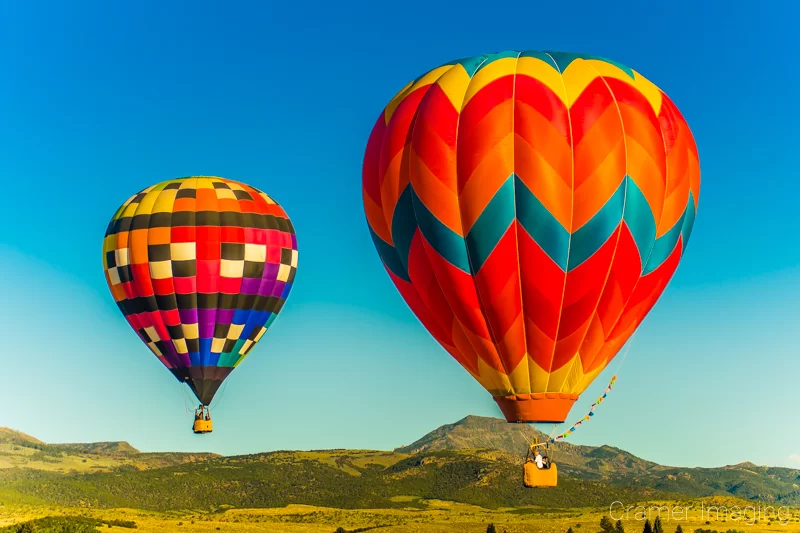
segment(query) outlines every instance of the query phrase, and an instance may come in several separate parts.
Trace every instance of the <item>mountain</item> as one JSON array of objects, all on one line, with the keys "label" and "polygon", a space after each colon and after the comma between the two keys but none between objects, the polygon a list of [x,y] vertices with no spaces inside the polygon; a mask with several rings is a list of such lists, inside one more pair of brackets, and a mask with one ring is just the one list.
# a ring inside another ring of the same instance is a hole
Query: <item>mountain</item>
[{"label": "mountain", "polygon": [[709,469],[662,466],[609,446],[593,447],[559,443],[554,457],[560,472],[559,487],[545,490],[524,489],[521,482],[520,456],[531,439],[542,436],[526,426],[513,427],[497,419],[470,416],[456,423],[440,427],[410,445],[391,451],[350,450],[286,451],[229,457],[206,454],[142,454],[126,443],[51,445],[17,433],[1,433],[0,463],[0,496],[9,501],[55,504],[72,507],[118,507],[157,510],[217,510],[232,507],[281,507],[295,503],[344,509],[386,508],[423,508],[431,500],[455,501],[492,509],[535,507],[553,509],[601,506],[615,500],[630,502],[717,496],[727,496],[785,504],[800,504],[800,471],[743,464]]},{"label": "mountain", "polygon": [[[786,468],[757,466],[751,463],[744,463],[717,468],[694,468],[665,466],[639,458],[623,450],[609,446],[592,447],[560,442],[553,449],[553,458],[558,464],[560,473],[582,479],[627,486],[640,487],[678,493],[693,497],[726,494],[753,500],[793,503],[800,503],[800,470]],[[500,419],[474,416],[469,416],[457,422],[440,427],[408,446],[395,450],[402,453],[491,448],[519,457],[531,441],[538,437],[542,443],[548,437],[527,425],[511,425]]]},{"label": "mountain", "polygon": [[[549,437],[526,424],[511,425],[501,419],[475,416],[471,415],[455,423],[443,426],[429,433],[410,445],[394,450],[401,453],[416,453],[430,451],[474,449],[492,449],[501,451],[521,459],[530,444],[537,438],[544,443]],[[553,459],[558,462],[560,471],[584,478],[606,479],[623,474],[640,474],[660,465],[639,458],[625,451],[609,446],[594,447],[574,445],[566,442],[560,442],[550,448]]]}]

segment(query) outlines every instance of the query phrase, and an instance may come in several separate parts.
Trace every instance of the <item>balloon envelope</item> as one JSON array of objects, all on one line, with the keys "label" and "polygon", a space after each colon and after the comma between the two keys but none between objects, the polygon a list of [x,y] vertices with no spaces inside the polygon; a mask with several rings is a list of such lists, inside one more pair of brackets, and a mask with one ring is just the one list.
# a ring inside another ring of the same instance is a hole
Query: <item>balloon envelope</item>
[{"label": "balloon envelope", "polygon": [[658,299],[676,269],[690,235],[699,200],[699,159],[691,132],[675,105],[658,87],[628,67],[609,60],[576,54],[514,51],[462,59],[431,70],[407,85],[384,109],[371,132],[363,164],[363,203],[373,241],[391,278],[407,304],[437,341],[494,397],[509,422],[563,422],[577,397],[620,350]]},{"label": "balloon envelope", "polygon": [[224,379],[245,358],[275,320],[291,290],[297,267],[297,241],[291,222],[282,208],[268,196],[256,188],[231,180],[215,177],[189,177],[164,181],[133,196],[118,209],[107,229],[103,247],[103,262],[108,285],[119,308],[141,339],[179,381],[187,383],[204,405],[208,405]]}]

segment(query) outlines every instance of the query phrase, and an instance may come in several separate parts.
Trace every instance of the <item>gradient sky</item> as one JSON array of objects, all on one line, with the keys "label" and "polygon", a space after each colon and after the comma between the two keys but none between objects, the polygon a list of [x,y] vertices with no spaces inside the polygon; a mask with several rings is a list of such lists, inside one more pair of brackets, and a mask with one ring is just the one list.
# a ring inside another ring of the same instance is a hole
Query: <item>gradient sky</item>
[{"label": "gradient sky", "polygon": [[[408,310],[383,269],[369,237],[361,202],[361,164],[368,133],[386,102],[413,77],[455,58],[508,49],[577,51],[612,58],[640,71],[669,94],[690,124],[699,148],[702,178],[700,208],[688,250],[671,285],[634,338],[612,395],[570,440],[582,444],[611,444],[666,464],[713,466],[744,461],[800,467],[800,350],[797,343],[800,300],[799,196],[796,79],[798,5],[784,0],[758,2],[757,9],[738,2],[652,1],[515,3],[414,1],[349,3],[253,2],[88,2],[0,2],[0,182],[6,195],[0,200],[0,422],[50,442],[124,440],[143,450],[206,450],[229,454],[274,450],[344,447],[388,449],[409,443],[438,426],[470,414],[501,416],[490,396],[436,344]],[[215,433],[191,435],[189,408],[196,403],[132,332],[111,298],[102,272],[101,245],[106,226],[117,206],[138,190],[165,179],[194,174],[226,176],[263,189],[285,207],[298,232],[300,262],[296,283],[282,314],[248,359],[230,376],[215,408]],[[618,368],[615,360],[582,397],[568,421],[581,417]]]}]

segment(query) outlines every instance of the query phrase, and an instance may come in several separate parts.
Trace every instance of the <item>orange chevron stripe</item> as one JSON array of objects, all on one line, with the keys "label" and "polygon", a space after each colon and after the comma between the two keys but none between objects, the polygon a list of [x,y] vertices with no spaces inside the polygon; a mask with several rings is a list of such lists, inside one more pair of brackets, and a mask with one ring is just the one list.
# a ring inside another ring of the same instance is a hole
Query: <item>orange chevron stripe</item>
[{"label": "orange chevron stripe", "polygon": [[[456,319],[435,277],[424,247],[421,234],[417,231],[412,241],[409,256],[409,277],[422,302],[430,312],[428,316],[433,322],[426,326],[435,338],[448,345],[455,345],[452,337],[453,325]],[[459,353],[456,359],[471,372],[478,373],[477,354],[473,348]]]},{"label": "orange chevron stripe", "polygon": [[[474,277],[485,317],[506,369],[509,372],[515,368],[526,353],[526,346],[522,322],[519,318],[522,312],[522,305],[520,289],[515,228],[517,224],[511,224],[481,269]],[[516,324],[517,328],[511,328]]]},{"label": "orange chevron stripe", "polygon": [[[550,375],[570,364],[571,364],[576,354],[578,354],[587,330],[592,320],[588,319],[575,330],[569,335],[563,337],[556,342],[554,351],[552,357],[552,363],[549,369]],[[549,385],[547,390],[553,390]]]},{"label": "orange chevron stripe", "polygon": [[457,234],[463,235],[460,209],[458,205],[456,163],[456,132],[459,115],[440,86],[435,85],[428,93],[418,112],[413,134],[409,160],[410,180],[417,196],[436,218]]},{"label": "orange chevron stripe", "polygon": [[382,112],[375,124],[369,138],[362,167],[362,184],[365,212],[368,222],[374,233],[389,244],[393,244],[391,233],[381,202],[381,196],[379,170],[381,152],[386,129],[384,116],[386,112]]},{"label": "orange chevron stripe", "polygon": [[459,122],[457,160],[459,194],[463,228],[465,235],[470,230],[500,186],[505,182],[514,170],[513,152],[514,147],[513,124],[513,103],[511,99],[513,92],[512,77],[504,77],[485,87],[483,91],[476,94],[462,112]]},{"label": "orange chevron stripe", "polygon": [[696,208],[699,198],[699,164],[696,156],[697,152],[695,144],[688,127],[670,100],[664,95],[661,114],[659,118],[667,152],[667,195],[663,212],[657,228],[657,237],[665,234],[683,216],[690,190],[694,195]]},{"label": "orange chevron stripe", "polygon": [[647,200],[656,222],[660,221],[663,208],[666,184],[666,154],[659,121],[647,99],[630,85],[610,78],[608,84],[617,102],[625,133],[627,157],[627,173],[635,182]]},{"label": "orange chevron stripe", "polygon": [[523,275],[521,279],[521,288],[523,300],[526,304],[524,309],[527,347],[527,351],[536,363],[543,368],[549,368],[551,357],[554,351],[561,305],[562,289],[565,283],[566,275],[544,252],[541,248],[524,230],[517,221],[518,231],[519,265],[521,272],[535,275]]},{"label": "orange chevron stripe", "polygon": [[601,298],[598,304],[596,315],[606,336],[610,335],[634,290],[642,271],[642,261],[639,256],[639,250],[627,225],[623,224],[620,233],[613,263]]},{"label": "orange chevron stripe", "polygon": [[[644,132],[635,128],[640,125],[635,122],[641,115],[635,112],[631,113],[630,108],[621,106],[621,113],[625,124],[626,172],[635,182],[637,186],[642,192],[653,214],[655,222],[660,221],[664,204],[666,183],[666,159],[663,148],[663,143],[660,149],[660,154],[654,153],[640,142],[641,138],[645,143],[655,140],[651,137],[657,133],[653,131]],[[638,138],[627,134],[632,131]]]},{"label": "orange chevron stripe", "polygon": [[433,174],[424,162],[412,148],[409,152],[409,161],[410,179],[415,193],[419,199],[437,219],[454,232],[463,237],[464,233],[462,228],[458,197],[456,192],[449,187],[450,184],[456,186],[455,166],[454,161],[451,168],[452,179],[446,184],[440,179],[442,174]]},{"label": "orange chevron stripe", "polygon": [[[518,97],[515,101],[514,129],[516,134],[514,149],[514,168],[517,175],[560,223],[569,230],[571,225],[572,209],[572,188],[573,156],[569,136],[569,117],[566,110],[548,112],[553,116],[550,120],[541,112]],[[525,77],[517,77],[517,94],[526,94],[528,86],[537,87],[537,84],[527,82]],[[542,90],[541,93],[552,95],[553,106],[557,106],[560,102],[552,93]]]},{"label": "orange chevron stripe", "polygon": [[585,371],[592,366],[592,362],[605,343],[605,334],[601,322],[598,317],[597,313],[594,313],[590,320],[590,322],[580,346],[579,351],[581,363]]},{"label": "orange chevron stripe", "polygon": [[[600,78],[596,78],[588,85],[582,93],[573,96],[575,101],[569,109],[573,142],[574,146],[579,146],[598,124],[603,119],[610,109],[616,114],[616,104],[604,81]],[[600,134],[595,130],[593,140],[597,141]],[[609,125],[601,126],[600,132],[606,131]],[[617,124],[619,120],[617,115]]]},{"label": "orange chevron stripe", "polygon": [[409,132],[418,106],[430,86],[430,84],[414,91],[399,103],[386,129],[380,161],[379,171],[381,195],[381,201],[387,221],[388,226],[391,227],[391,222],[395,207],[400,195],[408,183],[408,171],[402,167],[406,160],[405,148],[408,143]]},{"label": "orange chevron stripe", "polygon": [[492,368],[499,371],[503,371],[503,365],[498,353],[492,342],[485,319],[481,311],[477,290],[472,276],[459,270],[441,257],[423,237],[422,241],[432,270],[447,301],[451,307],[454,315],[462,327],[465,335],[481,359]]},{"label": "orange chevron stripe", "polygon": [[[526,274],[533,274],[523,276],[521,290],[526,304],[526,314],[537,327],[552,340],[556,339],[558,328],[558,317],[562,304],[563,288],[566,282],[566,273],[550,259],[538,244],[525,231],[518,223],[519,260],[520,270]],[[529,349],[530,354],[536,354],[539,350]]]},{"label": "orange chevron stripe", "polygon": [[431,173],[457,193],[457,186],[454,180],[453,168],[455,161],[455,154],[459,113],[453,106],[448,97],[440,86],[434,85],[417,111],[417,116],[414,126],[412,145],[416,153],[429,169]]},{"label": "orange chevron stripe", "polygon": [[[516,105],[522,104],[533,109],[545,118],[558,132],[559,136],[563,138],[570,144],[571,134],[571,128],[569,118],[569,111],[560,93],[554,91],[541,80],[519,73],[514,79],[515,85],[514,97]],[[563,92],[563,86],[559,89]]]},{"label": "orange chevron stripe", "polygon": [[593,151],[593,147],[585,145],[576,149],[575,172],[576,182],[579,177],[589,176],[583,180],[582,186],[575,188],[573,200],[573,216],[572,231],[575,232],[592,219],[614,194],[624,179],[626,171],[626,157],[624,139],[620,130],[615,145],[608,147],[605,153],[605,158],[598,162],[598,166],[592,166],[596,159],[601,159]]},{"label": "orange chevron stripe", "polygon": [[[571,179],[572,169],[571,147],[566,146],[566,156],[556,163],[560,168],[553,167],[544,157],[545,151],[549,148],[537,149],[519,134],[514,137],[514,171],[521,180],[544,206],[567,231],[571,231],[573,191],[570,184],[565,184],[562,178],[565,172]],[[540,143],[546,143],[545,133],[538,138]],[[546,133],[546,126],[541,130]]]},{"label": "orange chevron stripe", "polygon": [[[513,116],[510,110],[510,105],[513,94],[513,76],[506,76],[495,81],[476,94],[461,110],[458,127],[459,169],[460,180],[459,187],[460,191],[484,158],[500,140],[506,137],[511,130]],[[478,134],[479,129],[483,135],[490,135],[485,138]]]},{"label": "orange chevron stripe", "polygon": [[[514,171],[513,153],[515,136],[510,132],[494,146],[492,151],[482,160],[481,164],[473,173],[469,181],[460,194],[459,201],[464,235],[470,231],[493,197]],[[459,183],[462,177],[460,161],[461,148],[459,148],[458,155],[459,163],[458,167]],[[510,103],[507,108],[510,113],[511,107]]]},{"label": "orange chevron stripe", "polygon": [[649,312],[663,292],[678,266],[682,248],[682,241],[680,239],[678,244],[673,252],[661,267],[657,270],[640,279],[620,319],[607,339],[605,344],[592,363],[592,368],[587,368],[587,372],[598,367],[613,359],[619,350],[630,337],[644,318]]},{"label": "orange chevron stripe", "polygon": [[374,232],[378,236],[392,246],[393,242],[390,229],[387,222],[383,208],[369,197],[368,193],[364,192],[364,207],[366,216],[368,223]]},{"label": "orange chevron stripe", "polygon": [[618,237],[617,230],[595,254],[584,263],[567,274],[555,349],[549,368],[551,372],[562,367],[571,360],[578,351],[600,298],[613,259]]},{"label": "orange chevron stripe", "polygon": [[585,369],[594,368],[597,363],[596,359],[599,355],[605,341],[610,335],[623,313],[628,302],[631,297],[640,278],[642,270],[642,263],[639,257],[639,251],[631,233],[626,225],[622,224],[612,265],[608,275],[607,280],[593,317],[590,332],[600,332],[598,338],[591,338],[587,337],[580,349],[581,357]]},{"label": "orange chevron stripe", "polygon": [[[578,99],[570,110],[570,115],[575,143],[574,152],[574,203],[572,231],[579,229],[594,216],[618,188],[625,176],[626,166],[624,139],[620,116],[612,97],[605,85],[599,85],[594,82],[589,86],[600,93],[595,97],[593,92],[587,92]],[[597,105],[600,100],[605,105],[600,112]],[[601,84],[603,80],[595,80]]]}]

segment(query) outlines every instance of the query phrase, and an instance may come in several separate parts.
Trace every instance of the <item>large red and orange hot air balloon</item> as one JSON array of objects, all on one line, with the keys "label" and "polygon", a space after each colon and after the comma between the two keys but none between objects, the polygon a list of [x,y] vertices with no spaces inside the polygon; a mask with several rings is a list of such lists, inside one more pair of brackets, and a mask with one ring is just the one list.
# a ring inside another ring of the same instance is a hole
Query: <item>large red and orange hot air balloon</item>
[{"label": "large red and orange hot air balloon", "polygon": [[563,423],[577,397],[615,356],[652,308],[678,266],[695,220],[700,182],[698,154],[691,132],[675,105],[660,89],[632,69],[606,59],[566,53],[514,51],[463,59],[435,68],[407,85],[383,110],[369,138],[363,168],[363,201],[372,237],[388,273],[407,304],[437,341],[494,397],[509,422]]}]

